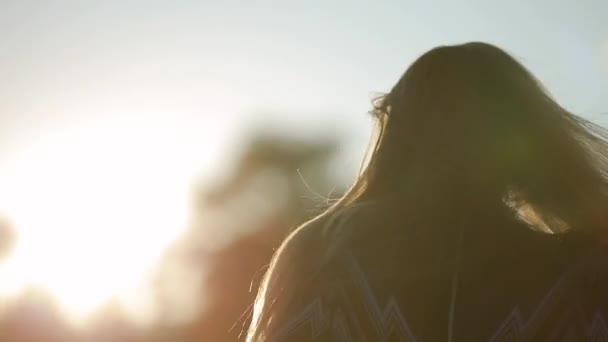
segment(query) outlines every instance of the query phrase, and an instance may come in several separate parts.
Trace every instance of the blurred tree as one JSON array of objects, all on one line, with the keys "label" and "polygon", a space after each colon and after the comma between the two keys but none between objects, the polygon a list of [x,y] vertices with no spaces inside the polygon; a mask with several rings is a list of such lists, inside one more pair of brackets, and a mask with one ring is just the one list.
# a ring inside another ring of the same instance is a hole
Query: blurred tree
[{"label": "blurred tree", "polygon": [[[210,262],[205,292],[208,302],[204,312],[190,328],[191,340],[221,341],[234,341],[244,337],[243,329],[247,326],[250,318],[250,309],[256,294],[259,283],[274,251],[291,229],[321,211],[328,203],[328,197],[333,190],[328,171],[328,165],[337,149],[338,142],[331,140],[302,140],[258,132],[246,145],[236,163],[230,177],[216,188],[203,190],[200,199],[201,211],[210,208],[223,209],[225,214],[238,221],[237,226],[248,234],[240,235],[225,248],[204,256]],[[271,210],[257,210],[257,202],[270,203]],[[276,191],[279,187],[285,191]]]},{"label": "blurred tree", "polygon": [[[276,135],[265,131],[254,131],[244,145],[231,171],[223,175],[213,188],[202,188],[198,191],[192,230],[169,251],[163,261],[165,273],[157,287],[162,322],[144,330],[135,327],[126,320],[116,303],[111,303],[93,318],[88,330],[79,333],[60,320],[54,302],[43,292],[33,290],[26,293],[0,320],[0,341],[127,342],[211,341],[215,342],[234,341],[244,337],[243,329],[248,326],[251,307],[260,281],[274,251],[289,232],[300,223],[310,218],[325,208],[334,190],[328,167],[338,148],[338,141],[329,139],[319,140]],[[0,220],[0,258],[9,253],[16,240],[16,234],[9,222]],[[188,322],[174,317],[181,310],[196,316]],[[199,292],[199,298],[190,294],[180,292]],[[200,301],[199,305],[192,305],[188,301]],[[198,306],[202,311],[191,310]]]},{"label": "blurred tree", "polygon": [[251,141],[247,144],[234,168],[232,176],[228,181],[214,189],[207,190],[203,193],[204,199],[201,203],[206,206],[219,204],[223,201],[239,195],[250,181],[261,172],[271,169],[276,170],[286,179],[289,193],[286,210],[283,215],[291,218],[297,222],[311,215],[306,209],[312,209],[319,204],[323,205],[334,189],[328,177],[328,165],[330,160],[336,153],[338,142],[330,139],[322,140],[314,140],[292,139],[282,136],[262,132],[258,135],[253,135]]}]

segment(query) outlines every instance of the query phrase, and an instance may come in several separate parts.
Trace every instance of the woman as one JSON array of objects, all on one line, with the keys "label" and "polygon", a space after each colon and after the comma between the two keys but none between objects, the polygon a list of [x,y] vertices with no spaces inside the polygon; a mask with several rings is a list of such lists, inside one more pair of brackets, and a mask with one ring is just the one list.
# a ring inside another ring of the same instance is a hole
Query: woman
[{"label": "woman", "polygon": [[294,231],[278,250],[260,288],[249,333],[250,341],[608,341],[605,317],[608,301],[608,267],[604,258],[608,251],[604,243],[608,225],[608,136],[603,129],[571,113],[554,101],[534,76],[505,51],[485,43],[472,43],[438,47],[424,54],[413,63],[389,93],[375,100],[373,113],[378,129],[364,168],[348,193],[325,213]]}]

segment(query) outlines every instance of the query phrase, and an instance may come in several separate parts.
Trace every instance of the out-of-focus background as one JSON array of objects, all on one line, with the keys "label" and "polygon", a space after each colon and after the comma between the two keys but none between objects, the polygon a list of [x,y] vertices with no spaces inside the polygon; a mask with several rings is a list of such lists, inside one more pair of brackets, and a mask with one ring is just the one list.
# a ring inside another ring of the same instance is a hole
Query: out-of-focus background
[{"label": "out-of-focus background", "polygon": [[324,1],[162,1],[142,0],[56,1],[4,0],[0,2],[0,341],[236,341],[247,324],[255,291],[274,250],[293,227],[318,213],[349,186],[359,167],[370,134],[369,101],[373,94],[389,90],[411,61],[431,47],[474,40],[493,42],[517,56],[542,80],[565,107],[603,125],[608,124],[608,56],[608,2],[603,0],[560,1]]}]

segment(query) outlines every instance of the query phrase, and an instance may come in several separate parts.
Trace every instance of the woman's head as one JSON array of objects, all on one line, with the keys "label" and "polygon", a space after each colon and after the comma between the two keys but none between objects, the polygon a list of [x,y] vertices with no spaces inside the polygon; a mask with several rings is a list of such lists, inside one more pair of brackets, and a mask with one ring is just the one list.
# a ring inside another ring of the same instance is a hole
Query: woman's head
[{"label": "woman's head", "polygon": [[[435,227],[428,236],[443,235],[449,231],[455,219],[467,218],[467,226],[484,228],[488,223],[500,227],[511,227],[511,207],[534,227],[551,231],[573,228],[599,229],[608,227],[608,134],[601,128],[570,113],[552,99],[530,72],[503,50],[485,43],[470,43],[461,45],[438,47],[424,54],[411,65],[390,92],[374,101],[373,113],[377,121],[378,129],[359,177],[348,193],[314,223],[322,222],[323,242],[330,245],[325,252],[309,253],[311,247],[320,248],[321,242],[302,242],[303,231],[312,234],[310,229],[298,231],[302,253],[286,256],[274,260],[271,273],[261,288],[250,334],[252,340],[264,339],[259,336],[272,335],[273,315],[280,318],[281,310],[277,303],[288,303],[291,298],[297,301],[295,287],[284,286],[280,281],[293,267],[289,262],[314,263],[320,269],[352,234],[341,234],[347,230],[367,233],[356,240],[369,247],[369,253],[378,254],[384,251],[371,241],[375,238],[383,244],[410,222],[408,232]],[[356,213],[356,224],[334,224],[339,217],[352,218]],[[360,207],[372,208],[373,215],[358,215]],[[299,242],[293,237],[290,244]],[[363,202],[374,204],[358,206]],[[307,228],[316,229],[316,223]],[[452,214],[464,214],[457,218]]]},{"label": "woman's head", "polygon": [[605,210],[606,203],[594,204],[588,202],[608,199],[606,176],[608,169],[608,147],[600,128],[570,113],[553,100],[540,83],[529,71],[506,52],[490,44],[474,42],[461,45],[436,47],[419,57],[406,71],[389,93],[375,99],[373,112],[378,122],[379,133],[371,151],[366,167],[348,197],[354,198],[415,194],[420,202],[425,194],[433,205],[448,200],[475,205],[476,199],[480,202],[510,196],[511,200],[532,205],[547,222],[554,216],[572,224],[581,222],[581,216],[594,215]]}]

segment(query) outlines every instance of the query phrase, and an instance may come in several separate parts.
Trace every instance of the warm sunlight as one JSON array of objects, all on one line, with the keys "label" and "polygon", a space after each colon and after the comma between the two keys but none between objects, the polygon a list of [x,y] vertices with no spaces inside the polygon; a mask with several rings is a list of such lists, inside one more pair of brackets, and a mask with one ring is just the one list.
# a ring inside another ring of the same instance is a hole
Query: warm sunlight
[{"label": "warm sunlight", "polygon": [[145,299],[128,297],[130,293],[142,293],[147,277],[154,269],[155,263],[169,244],[177,238],[187,226],[191,182],[216,151],[212,137],[205,131],[207,145],[202,145],[199,140],[201,126],[180,120],[139,120],[134,116],[130,119],[124,118],[78,124],[58,130],[50,130],[26,148],[18,150],[7,160],[3,160],[0,172],[0,212],[6,213],[17,229],[18,241],[11,255],[0,266],[0,297],[15,295],[29,287],[40,287],[50,292],[73,321],[78,321],[115,296],[128,305],[144,305],[132,311],[148,314]]}]

